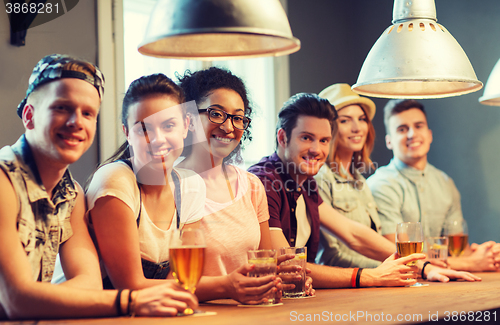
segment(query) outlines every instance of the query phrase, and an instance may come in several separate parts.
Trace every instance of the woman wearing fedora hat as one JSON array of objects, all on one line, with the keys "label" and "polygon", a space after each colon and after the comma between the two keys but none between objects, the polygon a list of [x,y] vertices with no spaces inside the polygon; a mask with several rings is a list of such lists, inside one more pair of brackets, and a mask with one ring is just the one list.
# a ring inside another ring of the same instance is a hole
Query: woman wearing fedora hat
[{"label": "woman wearing fedora hat", "polygon": [[[343,83],[339,83],[330,86],[320,92],[319,96],[328,99],[338,112],[338,133],[330,149],[330,153],[325,164],[315,177],[323,201],[328,202],[337,210],[347,217],[365,225],[380,233],[381,225],[375,202],[362,174],[372,170],[374,166],[369,157],[373,148],[375,137],[375,131],[371,122],[375,114],[376,108],[374,103],[370,99],[360,96],[352,91],[350,85]],[[352,250],[340,241],[322,226],[320,241],[320,246],[316,259],[316,263],[345,267],[376,267],[381,263],[366,257]]]}]

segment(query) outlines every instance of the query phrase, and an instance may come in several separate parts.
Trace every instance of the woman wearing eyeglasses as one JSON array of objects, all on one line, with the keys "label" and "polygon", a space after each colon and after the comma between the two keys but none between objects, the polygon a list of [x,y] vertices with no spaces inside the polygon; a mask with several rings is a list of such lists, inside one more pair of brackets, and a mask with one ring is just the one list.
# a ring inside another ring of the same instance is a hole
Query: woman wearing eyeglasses
[{"label": "woman wearing eyeglasses", "polygon": [[271,292],[276,291],[280,281],[272,276],[253,278],[245,276],[255,266],[247,264],[247,251],[257,249],[272,249],[268,223],[269,216],[265,191],[260,180],[253,175],[231,164],[241,162],[240,149],[242,140],[251,138],[249,129],[251,109],[244,84],[241,80],[228,71],[213,67],[192,73],[188,71],[180,80],[180,85],[184,90],[187,101],[194,100],[198,107],[199,119],[194,118],[191,123],[183,154],[185,158],[179,166],[192,170],[199,174],[205,182],[207,195],[205,203],[205,213],[201,225],[206,237],[206,261],[202,278],[197,288],[196,294],[201,301],[214,296],[213,285],[214,277],[220,280],[220,298],[232,298],[241,302],[250,304],[263,302],[266,296]]}]

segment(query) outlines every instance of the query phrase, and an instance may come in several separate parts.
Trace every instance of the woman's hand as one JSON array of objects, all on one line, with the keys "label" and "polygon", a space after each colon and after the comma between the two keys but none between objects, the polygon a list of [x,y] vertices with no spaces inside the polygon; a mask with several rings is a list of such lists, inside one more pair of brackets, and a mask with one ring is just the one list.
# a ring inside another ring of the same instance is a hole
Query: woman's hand
[{"label": "woman's hand", "polygon": [[360,284],[362,287],[381,286],[407,286],[415,284],[417,281],[419,271],[417,266],[407,266],[406,264],[410,262],[425,259],[425,254],[413,254],[401,258],[397,258],[397,254],[395,253],[385,260],[381,265],[374,269],[364,269],[361,275]]},{"label": "woman's hand", "polygon": [[228,275],[228,286],[227,290],[231,298],[243,304],[258,304],[266,302],[268,297],[272,294],[276,294],[277,291],[281,289],[281,279],[275,275],[271,275],[263,277],[249,277],[246,275],[256,267],[252,264],[245,264]]},{"label": "woman's hand", "polygon": [[293,290],[295,287],[295,285],[290,283],[294,280],[300,280],[301,276],[296,273],[300,272],[301,268],[299,265],[287,264],[281,264],[284,262],[295,258],[295,254],[284,254],[277,257],[277,273],[281,280],[281,286],[278,294],[281,300],[282,290]]},{"label": "woman's hand", "polygon": [[427,273],[427,279],[430,281],[449,282],[450,279],[461,279],[472,282],[477,281],[481,281],[481,278],[475,275],[468,272],[461,271],[457,271],[450,269],[444,269],[436,266],[428,265],[425,269],[425,273]]},{"label": "woman's hand", "polygon": [[165,281],[165,284],[138,290],[134,299],[135,301],[135,306],[134,310],[136,315],[145,316],[174,316],[183,311],[188,307],[194,310],[198,307],[198,301],[196,297],[173,281]]}]

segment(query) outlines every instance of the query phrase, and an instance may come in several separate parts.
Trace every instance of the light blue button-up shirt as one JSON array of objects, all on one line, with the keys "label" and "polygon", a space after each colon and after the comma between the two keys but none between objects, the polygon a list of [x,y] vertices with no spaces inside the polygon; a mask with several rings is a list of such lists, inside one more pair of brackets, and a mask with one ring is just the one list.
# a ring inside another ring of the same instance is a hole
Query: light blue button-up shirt
[{"label": "light blue button-up shirt", "polygon": [[387,166],[380,167],[367,181],[379,209],[379,216],[382,223],[382,234],[395,234],[397,222],[421,222],[425,236],[441,236],[446,221],[463,219],[460,201],[460,195],[453,181],[447,174],[428,163],[423,171],[411,167],[394,157]]}]

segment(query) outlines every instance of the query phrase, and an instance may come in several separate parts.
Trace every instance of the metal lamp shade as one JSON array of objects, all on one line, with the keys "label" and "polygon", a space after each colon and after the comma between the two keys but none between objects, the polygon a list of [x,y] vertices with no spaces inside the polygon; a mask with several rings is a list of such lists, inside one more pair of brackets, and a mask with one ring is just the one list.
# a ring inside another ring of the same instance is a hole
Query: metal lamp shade
[{"label": "metal lamp shade", "polygon": [[393,16],[393,25],[386,29],[371,49],[362,66],[357,82],[352,88],[356,92],[367,96],[389,98],[441,98],[461,95],[476,91],[482,88],[482,83],[477,78],[471,64],[462,48],[449,32],[441,25],[437,23],[434,0],[406,1],[395,0]]},{"label": "metal lamp shade", "polygon": [[483,96],[478,99],[481,104],[493,106],[500,106],[500,59],[499,59],[492,71],[487,81],[484,91]]},{"label": "metal lamp shade", "polygon": [[285,11],[278,0],[159,0],[150,17],[144,41],[140,44],[138,49],[140,53],[150,56],[168,58],[210,60],[220,60],[232,58],[247,58],[265,56],[278,56],[292,53],[300,50],[300,41],[293,36]]}]

